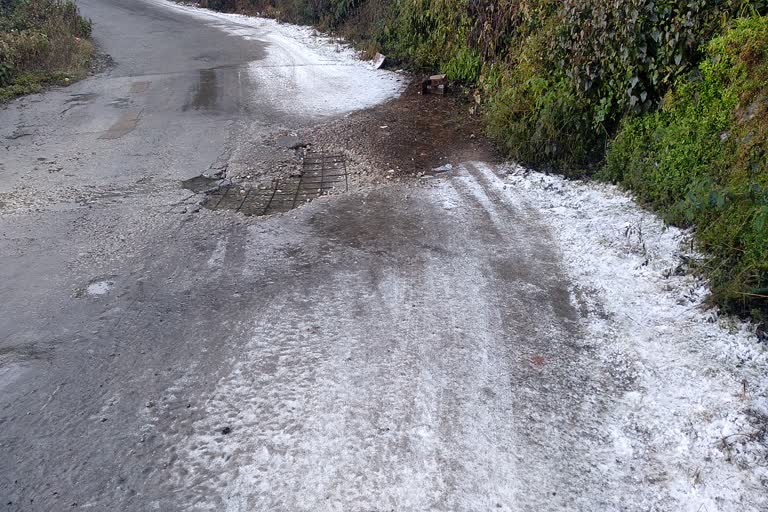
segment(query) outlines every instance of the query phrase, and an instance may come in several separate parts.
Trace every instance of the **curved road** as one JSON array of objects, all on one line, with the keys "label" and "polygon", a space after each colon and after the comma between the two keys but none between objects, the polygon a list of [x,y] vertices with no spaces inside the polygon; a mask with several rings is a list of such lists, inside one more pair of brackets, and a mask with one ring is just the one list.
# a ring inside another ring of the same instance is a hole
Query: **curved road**
[{"label": "curved road", "polygon": [[[295,102],[307,81],[337,77],[341,85],[350,71],[306,67],[289,73],[295,87],[283,87],[280,71],[259,72],[280,43],[263,28],[240,26],[142,0],[79,0],[83,12],[94,20],[95,39],[117,62],[111,71],[66,88],[18,100],[0,110],[0,258],[0,493],[2,510],[399,510],[533,510],[622,508],[616,499],[632,493],[596,469],[611,454],[595,448],[607,442],[596,427],[612,396],[613,379],[590,366],[591,350],[580,341],[580,320],[545,222],[503,189],[492,168],[466,163],[454,177],[415,189],[392,187],[313,203],[290,214],[259,220],[209,212],[180,213],[180,180],[236,163],[245,145],[276,131],[337,113],[346,100],[344,86],[324,87],[325,102]],[[385,97],[393,87],[382,75],[364,75]]]}]

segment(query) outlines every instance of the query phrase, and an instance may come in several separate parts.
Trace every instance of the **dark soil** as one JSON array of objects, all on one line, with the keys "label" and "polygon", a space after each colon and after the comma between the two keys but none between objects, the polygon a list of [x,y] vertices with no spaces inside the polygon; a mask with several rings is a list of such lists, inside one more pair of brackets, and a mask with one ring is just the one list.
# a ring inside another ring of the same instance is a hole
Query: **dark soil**
[{"label": "dark soil", "polygon": [[317,151],[339,151],[360,156],[371,166],[371,174],[385,173],[399,177],[416,176],[426,174],[434,168],[449,163],[454,165],[473,160],[496,162],[497,156],[492,144],[484,137],[481,116],[471,113],[473,105],[462,94],[451,93],[444,96],[421,94],[417,79],[400,97],[383,104],[305,131],[301,137]]},{"label": "dark soil", "polygon": [[115,63],[111,56],[104,52],[97,46],[94,49],[94,53],[91,59],[89,75],[93,75],[105,72],[114,67]]}]

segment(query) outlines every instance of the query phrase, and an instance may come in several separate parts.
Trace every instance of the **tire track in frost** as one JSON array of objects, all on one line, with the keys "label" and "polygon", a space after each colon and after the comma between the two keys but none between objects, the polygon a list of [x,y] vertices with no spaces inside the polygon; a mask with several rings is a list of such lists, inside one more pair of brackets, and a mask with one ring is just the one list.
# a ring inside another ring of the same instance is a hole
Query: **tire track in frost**
[{"label": "tire track in frost", "polygon": [[[266,221],[271,236],[250,235],[249,245],[259,245],[245,266],[250,281],[265,282],[275,300],[256,309],[249,340],[239,356],[231,360],[188,440],[181,443],[174,486],[204,510],[530,510],[528,506],[559,502],[551,494],[579,464],[557,460],[558,450],[575,439],[559,431],[558,413],[588,429],[582,414],[567,414],[572,405],[555,394],[561,393],[577,401],[593,389],[564,374],[574,368],[566,362],[576,351],[567,342],[576,320],[554,256],[540,257],[548,236],[534,218],[488,192],[488,180],[476,167],[466,166],[468,175],[415,192],[406,200],[396,188],[373,192],[363,200],[353,196],[302,209],[296,222],[284,216]],[[553,362],[550,370],[531,368],[531,357],[542,353]],[[290,230],[294,237],[287,240],[273,234]],[[226,436],[220,431],[224,421],[231,430]],[[534,231],[544,242],[529,239]]]}]

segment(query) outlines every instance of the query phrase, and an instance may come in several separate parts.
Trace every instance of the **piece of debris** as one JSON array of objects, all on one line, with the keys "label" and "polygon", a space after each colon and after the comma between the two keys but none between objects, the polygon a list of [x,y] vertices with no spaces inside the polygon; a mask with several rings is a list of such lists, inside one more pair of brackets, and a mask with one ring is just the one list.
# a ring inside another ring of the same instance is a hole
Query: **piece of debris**
[{"label": "piece of debris", "polygon": [[433,169],[434,174],[435,173],[440,173],[449,172],[453,170],[453,165],[451,164],[446,164],[444,165]]},{"label": "piece of debris", "polygon": [[221,429],[221,433],[224,435],[227,435],[231,433],[232,431],[232,430],[230,426],[226,426]]},{"label": "piece of debris", "polygon": [[446,93],[448,82],[446,75],[442,74],[440,75],[434,75],[423,81],[421,91],[424,95],[428,94],[432,94],[443,95]]},{"label": "piece of debris", "polygon": [[380,53],[377,53],[374,58],[372,62],[374,69],[380,69],[383,65],[386,60],[386,56]]}]

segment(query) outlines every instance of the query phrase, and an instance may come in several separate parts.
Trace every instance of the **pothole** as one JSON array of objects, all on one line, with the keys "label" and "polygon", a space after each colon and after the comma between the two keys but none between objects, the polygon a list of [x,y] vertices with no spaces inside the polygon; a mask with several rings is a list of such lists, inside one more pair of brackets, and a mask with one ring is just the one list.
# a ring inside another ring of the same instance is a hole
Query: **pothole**
[{"label": "pothole", "polygon": [[[289,211],[322,196],[337,190],[348,192],[348,179],[345,155],[328,153],[312,153],[304,156],[301,173],[287,178],[277,179],[269,183],[255,186],[235,183],[227,184],[211,190],[206,189],[207,195],[204,205],[209,210],[232,210],[247,216],[262,216]],[[204,185],[206,181],[201,181],[199,189]],[[205,180],[202,176],[196,179]]]}]

